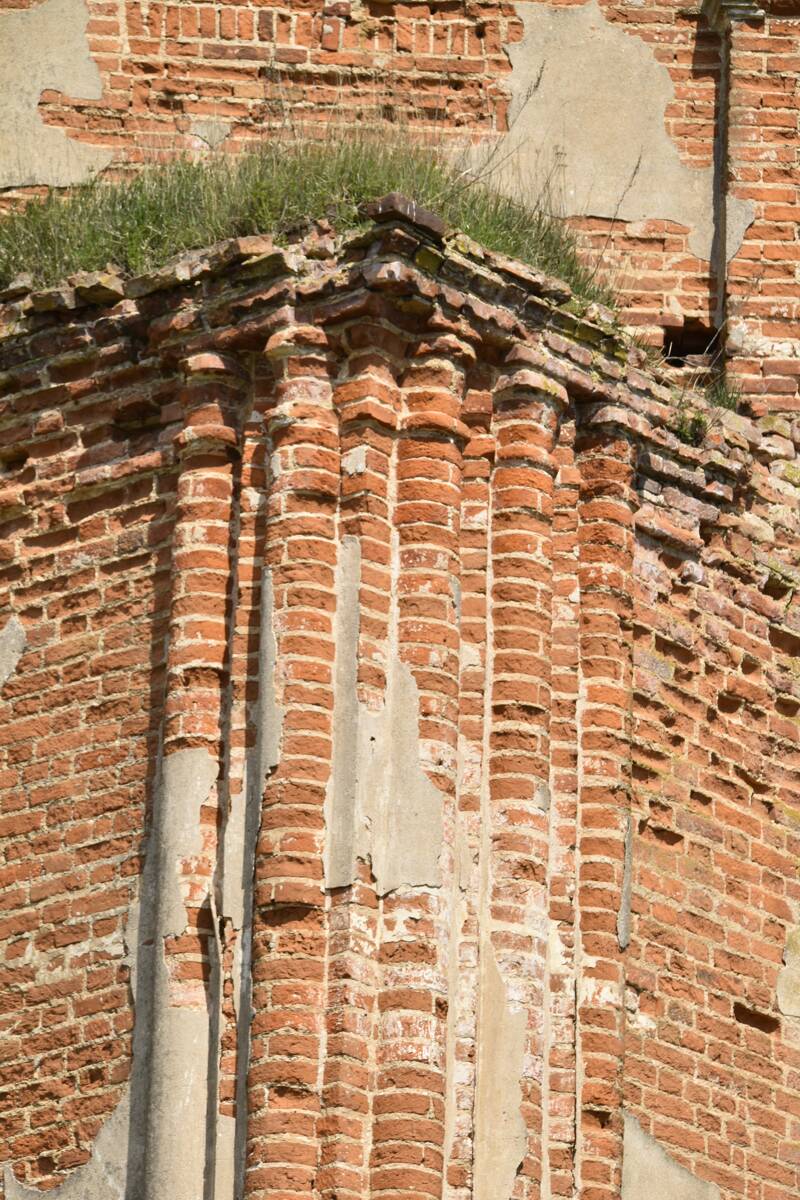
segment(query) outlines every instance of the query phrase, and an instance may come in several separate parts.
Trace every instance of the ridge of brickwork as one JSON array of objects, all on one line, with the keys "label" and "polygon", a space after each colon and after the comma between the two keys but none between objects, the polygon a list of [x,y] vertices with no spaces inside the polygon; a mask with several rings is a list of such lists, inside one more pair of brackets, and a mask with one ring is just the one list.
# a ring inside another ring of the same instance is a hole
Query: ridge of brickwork
[{"label": "ridge of brickwork", "polygon": [[[291,247],[243,238],[185,256],[140,279],[79,275],[58,288],[0,296],[1,588],[27,643],[3,690],[3,980],[15,1000],[0,1029],[12,1051],[6,1159],[25,1186],[51,1188],[109,1153],[102,1129],[146,1130],[116,1165],[136,1195],[190,1197],[213,1170],[217,1200],[241,1167],[247,1200],[309,1197],[479,1200],[501,1185],[516,1200],[558,1195],[610,1200],[620,1194],[625,1113],[682,1166],[729,1196],[785,1200],[796,1193],[796,1020],[781,963],[798,920],[797,712],[797,483],[793,429],[712,410],[703,444],[688,445],[674,432],[681,404],[704,408],[627,341],[606,309],[578,304],[564,285],[475,245],[395,196],[365,233],[339,240],[322,226]],[[347,781],[349,760],[368,778],[377,751],[386,755],[371,793]]]}]

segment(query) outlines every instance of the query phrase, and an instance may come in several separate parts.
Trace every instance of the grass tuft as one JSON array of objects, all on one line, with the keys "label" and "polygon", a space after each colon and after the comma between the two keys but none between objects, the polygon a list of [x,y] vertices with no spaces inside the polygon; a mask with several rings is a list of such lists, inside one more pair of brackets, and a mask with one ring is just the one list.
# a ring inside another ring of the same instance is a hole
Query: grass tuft
[{"label": "grass tuft", "polygon": [[63,195],[54,193],[0,219],[0,283],[6,283],[19,273],[29,273],[37,286],[52,286],[78,270],[100,270],[112,264],[126,273],[139,274],[156,268],[177,254],[231,237],[267,232],[280,242],[312,219],[328,218],[339,233],[360,226],[359,206],[392,191],[402,191],[484,246],[531,265],[568,283],[580,298],[610,304],[614,298],[593,269],[580,260],[572,231],[541,202],[510,198],[465,169],[435,146],[370,130],[356,135],[350,131],[318,141],[280,135],[237,158],[220,156],[197,161],[181,159],[164,166],[149,168],[122,183],[92,182]]}]

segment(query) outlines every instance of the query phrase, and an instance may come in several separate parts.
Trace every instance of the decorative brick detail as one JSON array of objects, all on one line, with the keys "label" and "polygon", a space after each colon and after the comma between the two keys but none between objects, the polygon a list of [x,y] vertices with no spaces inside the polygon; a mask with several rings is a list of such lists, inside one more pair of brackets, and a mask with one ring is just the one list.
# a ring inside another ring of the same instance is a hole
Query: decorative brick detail
[{"label": "decorative brick detail", "polygon": [[[22,290],[0,306],[3,586],[14,642],[3,690],[2,978],[13,999],[0,1024],[10,1054],[6,1189],[84,1187],[92,1172],[114,1170],[149,1200],[196,1200],[198,1185],[218,1199],[298,1200],[613,1198],[623,1190],[623,1130],[631,1125],[724,1199],[790,1200],[799,1184],[792,1113],[798,1102],[791,940],[800,918],[797,732],[796,498],[790,484],[793,430],[724,412],[697,448],[678,439],[669,373],[654,372],[598,306],[581,307],[557,284],[476,247],[471,253],[396,202],[367,233],[283,250],[232,242],[121,286],[121,298],[86,291],[69,307],[43,307]],[[97,1132],[130,1110],[138,1141],[109,1148]]]}]

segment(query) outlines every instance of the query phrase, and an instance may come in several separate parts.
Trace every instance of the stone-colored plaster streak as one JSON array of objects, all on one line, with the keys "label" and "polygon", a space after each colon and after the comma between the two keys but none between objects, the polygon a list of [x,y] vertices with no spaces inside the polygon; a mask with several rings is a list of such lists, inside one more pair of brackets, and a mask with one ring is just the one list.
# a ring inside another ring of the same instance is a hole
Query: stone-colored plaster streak
[{"label": "stone-colored plaster streak", "polygon": [[653,1200],[654,1196],[661,1200],[717,1200],[720,1194],[715,1184],[697,1178],[679,1164],[651,1137],[643,1132],[636,1118],[626,1112],[624,1119],[623,1170],[621,1200]]},{"label": "stone-colored plaster streak", "polygon": [[617,931],[618,943],[621,950],[626,949],[630,942],[631,928],[631,909],[633,866],[633,821],[629,812],[626,821],[624,844],[624,853],[623,876],[619,910],[617,916]]},{"label": "stone-colored plaster streak", "polygon": [[182,887],[183,864],[201,851],[201,811],[219,772],[217,762],[203,747],[178,751],[164,760],[148,861],[153,874],[146,868],[143,889],[155,888],[152,970],[152,1028],[144,1193],[147,1200],[195,1200],[203,1195],[204,1179],[209,1027],[206,1007],[176,1006],[170,1002],[170,983],[163,951],[165,938],[182,934],[187,926],[187,912]]},{"label": "stone-colored plaster streak", "polygon": [[480,1003],[478,1064],[475,1107],[475,1139],[474,1200],[509,1200],[518,1169],[524,1157],[527,1143],[525,1123],[520,1107],[522,1101],[521,1080],[524,1057],[527,1013],[523,1008],[515,1009],[509,1006],[506,988],[491,946],[484,947]]},{"label": "stone-colored plaster streak", "polygon": [[[506,47],[513,67],[510,132],[502,154],[502,173],[508,186],[534,196],[549,179],[554,198],[568,216],[587,215],[629,221],[670,220],[690,228],[689,247],[702,259],[710,259],[713,239],[713,168],[693,168],[683,163],[665,128],[665,112],[675,93],[668,69],[656,60],[648,43],[606,20],[596,0],[586,4],[554,8],[540,3],[518,3],[517,9],[526,30],[521,42]],[[754,214],[753,205],[730,199],[727,214],[728,259],[737,251]]]},{"label": "stone-colored plaster streak", "polygon": [[112,157],[111,151],[87,145],[70,138],[64,130],[46,125],[38,112],[39,98],[45,89],[61,90],[65,95],[96,100],[103,94],[98,67],[90,56],[86,35],[88,12],[84,0],[46,0],[42,4],[26,9],[0,13],[0,188],[41,184],[62,187],[81,182],[108,165]]},{"label": "stone-colored plaster streak", "polygon": [[15,670],[25,647],[26,639],[24,628],[15,616],[11,616],[0,634],[0,688],[2,688]]},{"label": "stone-colored plaster streak", "polygon": [[4,1169],[5,1200],[40,1200],[45,1196],[54,1200],[123,1200],[126,1196],[126,1184],[130,1114],[127,1090],[114,1112],[101,1128],[93,1144],[91,1158],[77,1169],[57,1188],[45,1191],[25,1186],[17,1180],[9,1166]]},{"label": "stone-colored plaster streak", "polygon": [[357,538],[344,537],[337,572],[337,648],[333,770],[326,803],[327,828],[325,874],[327,888],[343,887],[356,881],[355,860],[370,861],[380,896],[403,886],[440,886],[441,880],[439,861],[443,836],[442,796],[420,765],[418,719],[419,705],[418,690],[411,668],[394,656],[389,670],[384,707],[372,713],[359,703],[356,690],[359,620],[360,548]]},{"label": "stone-colored plaster streak", "polygon": [[777,983],[777,997],[779,1010],[786,1016],[795,1017],[800,1017],[800,930],[794,930],[788,934],[784,957],[784,965],[779,973]]}]

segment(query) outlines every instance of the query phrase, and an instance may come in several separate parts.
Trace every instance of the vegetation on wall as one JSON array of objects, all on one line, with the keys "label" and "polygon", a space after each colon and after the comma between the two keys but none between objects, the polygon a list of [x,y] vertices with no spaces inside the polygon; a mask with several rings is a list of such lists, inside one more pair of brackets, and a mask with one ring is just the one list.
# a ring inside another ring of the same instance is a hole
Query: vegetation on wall
[{"label": "vegetation on wall", "polygon": [[38,286],[57,283],[78,270],[100,270],[110,265],[134,274],[154,269],[175,255],[230,237],[267,233],[285,242],[311,219],[328,218],[339,233],[360,226],[362,205],[392,191],[402,192],[478,242],[566,281],[580,298],[612,303],[610,290],[578,255],[574,235],[541,198],[527,201],[501,193],[487,181],[486,171],[477,174],[433,144],[427,145],[411,138],[368,130],[361,134],[337,132],[319,141],[278,135],[238,157],[216,156],[197,161],[182,159],[145,171],[121,182],[92,182],[63,195],[52,193],[0,219],[0,284],[27,272]]}]

